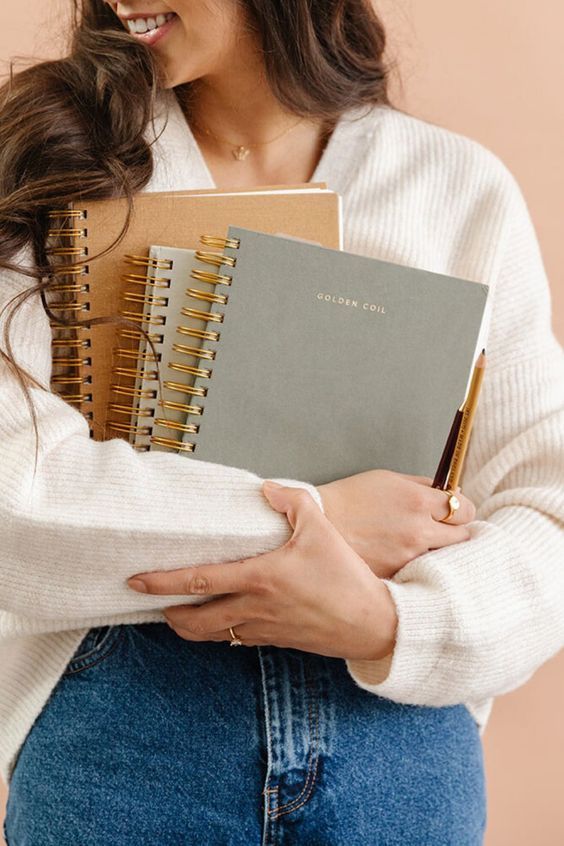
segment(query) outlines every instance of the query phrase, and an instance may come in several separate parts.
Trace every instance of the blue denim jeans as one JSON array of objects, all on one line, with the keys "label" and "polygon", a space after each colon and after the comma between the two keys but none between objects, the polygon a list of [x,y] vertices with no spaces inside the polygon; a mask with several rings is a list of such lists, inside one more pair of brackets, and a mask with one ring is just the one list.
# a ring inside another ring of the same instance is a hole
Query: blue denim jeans
[{"label": "blue denim jeans", "polygon": [[476,723],[464,705],[435,708],[397,704],[360,689],[349,676],[344,660],[276,647],[230,647],[228,643],[183,641],[164,623],[91,628],[80,645],[21,747],[10,783],[5,832],[8,846],[323,846],[477,846],[483,842],[486,808],[482,747]]}]

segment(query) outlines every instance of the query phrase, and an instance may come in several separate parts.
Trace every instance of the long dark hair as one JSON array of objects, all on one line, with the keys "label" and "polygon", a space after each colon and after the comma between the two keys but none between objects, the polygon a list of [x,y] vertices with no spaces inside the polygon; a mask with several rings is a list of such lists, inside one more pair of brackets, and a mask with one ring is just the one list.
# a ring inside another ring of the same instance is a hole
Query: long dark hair
[{"label": "long dark hair", "polygon": [[[9,301],[0,356],[15,373],[26,396],[37,434],[37,425],[28,385],[43,387],[14,360],[8,332],[16,309],[33,294],[45,291],[55,282],[46,245],[49,209],[64,209],[72,201],[118,197],[127,197],[129,212],[120,236],[105,248],[105,252],[115,246],[128,228],[134,195],[148,183],[153,171],[151,144],[145,136],[163,82],[152,51],[130,36],[105,0],[71,0],[73,13],[68,54],[61,60],[40,62],[15,74],[11,64],[9,79],[0,89],[0,268],[16,271],[35,279],[36,283]],[[333,121],[351,107],[375,104],[389,105],[388,82],[392,65],[384,62],[385,31],[369,0],[240,0],[247,23],[262,45],[268,83],[281,104],[296,115]],[[178,86],[175,91],[189,118],[191,83]],[[20,250],[31,247],[32,264],[26,267],[12,261]],[[43,294],[43,305],[52,320],[58,319],[49,310]]]}]

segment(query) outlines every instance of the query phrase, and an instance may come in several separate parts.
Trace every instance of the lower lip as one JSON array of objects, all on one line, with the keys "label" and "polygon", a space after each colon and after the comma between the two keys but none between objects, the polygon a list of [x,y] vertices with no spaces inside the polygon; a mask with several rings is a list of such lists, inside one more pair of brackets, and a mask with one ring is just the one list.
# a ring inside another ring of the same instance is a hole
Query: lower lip
[{"label": "lower lip", "polygon": [[166,35],[177,20],[177,16],[176,15],[161,26],[155,29],[145,33],[130,33],[135,39],[142,42],[148,46],[152,46],[162,39]]}]

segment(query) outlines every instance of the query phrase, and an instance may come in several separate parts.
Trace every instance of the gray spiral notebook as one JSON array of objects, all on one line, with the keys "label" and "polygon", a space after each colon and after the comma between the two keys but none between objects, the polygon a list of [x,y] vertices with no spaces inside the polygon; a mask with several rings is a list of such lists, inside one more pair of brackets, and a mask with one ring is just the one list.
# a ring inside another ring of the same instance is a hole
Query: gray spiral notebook
[{"label": "gray spiral notebook", "polygon": [[147,320],[163,327],[155,336],[162,382],[158,386],[151,350],[142,342],[139,360],[139,401],[131,428],[131,441],[138,449],[171,449],[197,459],[248,469],[264,477],[285,477],[319,484],[376,467],[412,474],[434,475],[456,410],[464,400],[478,349],[483,347],[488,286],[477,282],[332,249],[296,239],[230,226],[227,239],[205,236],[201,252],[154,245],[150,249],[148,274],[168,280],[168,290],[148,305]]}]

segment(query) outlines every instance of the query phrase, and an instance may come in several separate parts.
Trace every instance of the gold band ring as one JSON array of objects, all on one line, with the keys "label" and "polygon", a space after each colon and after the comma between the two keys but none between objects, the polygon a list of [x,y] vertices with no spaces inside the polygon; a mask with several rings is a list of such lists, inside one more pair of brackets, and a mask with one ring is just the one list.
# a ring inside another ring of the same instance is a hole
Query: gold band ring
[{"label": "gold band ring", "polygon": [[231,638],[230,646],[239,646],[243,645],[241,640],[239,636],[235,633],[232,627],[229,627],[229,631],[232,639]]},{"label": "gold band ring", "polygon": [[450,520],[453,515],[460,507],[460,502],[458,498],[452,489],[447,489],[443,491],[447,496],[448,500],[449,512],[447,516],[439,521],[445,523],[446,523]]}]

